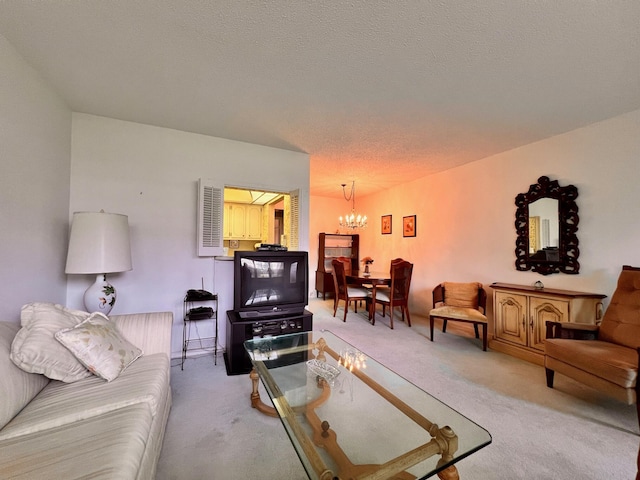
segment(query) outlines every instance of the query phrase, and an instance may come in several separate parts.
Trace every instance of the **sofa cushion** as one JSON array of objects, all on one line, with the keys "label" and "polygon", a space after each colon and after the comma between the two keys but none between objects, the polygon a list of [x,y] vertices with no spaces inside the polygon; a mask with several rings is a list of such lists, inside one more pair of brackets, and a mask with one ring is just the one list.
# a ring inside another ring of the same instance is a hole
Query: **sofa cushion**
[{"label": "sofa cushion", "polygon": [[147,404],[152,415],[157,413],[169,390],[169,359],[163,354],[143,356],[114,381],[108,383],[95,375],[70,384],[54,380],[38,395],[8,424],[0,432],[0,440],[27,435],[66,425],[134,404],[143,403]]},{"label": "sofa cushion", "polygon": [[60,305],[48,303],[33,303],[23,306],[21,313],[21,321],[22,327],[13,340],[10,358],[18,367],[27,372],[43,374],[50,378],[67,382],[72,382],[92,375],[66,348],[55,339],[54,334],[61,329],[73,327],[89,317],[89,313],[80,311],[72,310]]},{"label": "sofa cushion", "polygon": [[545,340],[545,355],[561,361],[583,371],[589,372],[594,375],[603,378],[624,388],[631,388],[635,386],[637,375],[637,369],[638,355],[635,349],[629,348],[608,342],[589,340],[551,338]]},{"label": "sofa cushion", "polygon": [[20,328],[19,325],[0,322],[0,390],[2,397],[0,403],[0,429],[4,426],[38,394],[48,383],[49,379],[42,375],[25,372],[16,366],[10,359],[10,352],[12,340]]},{"label": "sofa cushion", "polygon": [[444,303],[448,306],[477,309],[478,307],[478,292],[482,285],[476,282],[465,283],[449,282],[444,282]]},{"label": "sofa cushion", "polygon": [[107,381],[111,381],[118,377],[122,371],[142,355],[142,351],[124,338],[118,330],[114,322],[99,312],[94,312],[85,320],[76,326],[56,332],[55,337],[62,344],[91,372]]},{"label": "sofa cushion", "polygon": [[67,425],[54,428],[46,431],[0,441],[0,476],[14,480],[52,479],[132,480],[137,479],[141,464],[152,427],[153,417],[147,404],[131,405]]}]

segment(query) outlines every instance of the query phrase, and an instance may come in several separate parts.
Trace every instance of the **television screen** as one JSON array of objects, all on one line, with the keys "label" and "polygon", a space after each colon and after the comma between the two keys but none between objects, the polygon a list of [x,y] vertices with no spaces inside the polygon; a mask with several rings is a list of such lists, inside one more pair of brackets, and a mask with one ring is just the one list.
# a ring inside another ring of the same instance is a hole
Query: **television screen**
[{"label": "television screen", "polygon": [[241,317],[295,314],[303,311],[308,302],[308,252],[285,251],[287,252],[251,251],[236,251],[234,257],[234,310],[240,313]]}]

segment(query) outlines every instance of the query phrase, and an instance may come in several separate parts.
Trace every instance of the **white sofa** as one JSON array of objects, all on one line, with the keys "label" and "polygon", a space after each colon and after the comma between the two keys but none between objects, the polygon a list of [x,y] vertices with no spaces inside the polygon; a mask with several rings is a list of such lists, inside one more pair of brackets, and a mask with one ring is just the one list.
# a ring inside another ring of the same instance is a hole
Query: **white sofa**
[{"label": "white sofa", "polygon": [[154,479],[171,404],[170,365],[171,331],[174,316],[169,312],[110,316],[122,336],[143,351],[143,355],[128,366],[118,377],[111,381],[92,375],[70,383],[50,379],[39,373],[29,373],[18,367],[10,358],[12,342],[20,328],[19,324],[0,322],[0,477],[14,479],[77,479],[81,478],[104,479]]}]

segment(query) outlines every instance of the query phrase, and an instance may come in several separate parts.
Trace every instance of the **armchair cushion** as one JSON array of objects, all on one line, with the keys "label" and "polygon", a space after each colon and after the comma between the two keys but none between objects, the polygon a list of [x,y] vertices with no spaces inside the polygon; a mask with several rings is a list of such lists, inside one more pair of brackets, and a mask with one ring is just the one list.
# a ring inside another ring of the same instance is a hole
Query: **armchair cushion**
[{"label": "armchair cushion", "polygon": [[545,367],[553,369],[554,360],[570,365],[582,371],[589,372],[594,375],[607,380],[624,388],[633,388],[636,384],[638,355],[636,350],[608,342],[597,340],[582,340],[555,338],[547,338],[545,342]]},{"label": "armchair cushion", "polygon": [[432,309],[429,313],[430,316],[441,318],[455,319],[486,323],[488,318],[475,308],[467,308],[451,306],[443,306]]},{"label": "armchair cushion", "polygon": [[477,282],[464,283],[450,282],[444,282],[444,303],[449,306],[473,309],[478,309],[478,290],[483,286]]}]

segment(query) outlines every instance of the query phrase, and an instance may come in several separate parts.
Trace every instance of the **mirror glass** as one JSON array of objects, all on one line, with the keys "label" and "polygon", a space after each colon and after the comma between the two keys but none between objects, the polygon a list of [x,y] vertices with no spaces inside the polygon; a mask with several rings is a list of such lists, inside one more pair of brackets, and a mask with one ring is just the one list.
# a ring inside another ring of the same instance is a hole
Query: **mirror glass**
[{"label": "mirror glass", "polygon": [[544,275],[560,272],[574,274],[579,273],[577,228],[578,222],[578,208],[575,200],[578,194],[575,186],[560,187],[557,181],[550,181],[548,177],[540,177],[537,184],[531,185],[528,192],[520,194],[516,197],[517,210],[516,215],[516,269],[521,270],[532,270]]},{"label": "mirror glass", "polygon": [[529,255],[534,254],[543,249],[559,247],[559,229],[558,200],[549,198],[542,198],[530,204],[528,208],[529,212],[529,229],[530,233],[529,246]]}]

